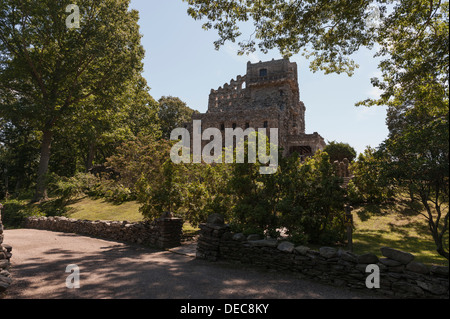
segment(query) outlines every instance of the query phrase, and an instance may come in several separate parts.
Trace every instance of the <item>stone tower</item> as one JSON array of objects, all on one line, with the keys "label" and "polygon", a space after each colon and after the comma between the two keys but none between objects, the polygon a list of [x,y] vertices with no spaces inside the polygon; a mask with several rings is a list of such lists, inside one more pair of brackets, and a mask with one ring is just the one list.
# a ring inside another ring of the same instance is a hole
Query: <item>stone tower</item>
[{"label": "stone tower", "polygon": [[297,72],[297,64],[286,59],[282,59],[251,64],[253,63],[248,62],[246,75],[237,77],[216,90],[212,89],[209,96],[208,109],[206,113],[193,115],[193,120],[202,120],[202,130],[211,127],[219,128],[223,133],[226,128],[233,128],[240,127],[244,129],[251,127],[255,129],[262,128],[278,128],[279,144],[284,150],[284,156],[296,151],[303,156],[311,156],[319,149],[323,149],[325,145],[324,139],[317,133],[305,134],[305,105],[300,99]]}]

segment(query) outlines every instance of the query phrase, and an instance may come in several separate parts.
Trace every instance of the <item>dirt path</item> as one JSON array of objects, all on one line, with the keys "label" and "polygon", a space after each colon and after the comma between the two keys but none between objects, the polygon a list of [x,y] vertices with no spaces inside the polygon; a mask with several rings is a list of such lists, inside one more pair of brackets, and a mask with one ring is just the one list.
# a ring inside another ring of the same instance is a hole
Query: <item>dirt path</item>
[{"label": "dirt path", "polygon": [[[256,270],[220,262],[214,263],[198,260],[192,257],[192,249],[178,249],[176,253],[168,251],[159,251],[144,247],[109,241],[71,234],[27,229],[5,230],[5,242],[13,247],[11,274],[14,280],[6,298],[80,298],[89,299],[93,298],[178,299],[241,299],[246,298],[285,299],[300,299],[321,298],[334,299],[369,298],[372,296],[296,278],[291,275]],[[69,264],[76,264],[80,270],[80,289],[70,289],[66,288],[66,279],[69,274],[64,271]]]}]

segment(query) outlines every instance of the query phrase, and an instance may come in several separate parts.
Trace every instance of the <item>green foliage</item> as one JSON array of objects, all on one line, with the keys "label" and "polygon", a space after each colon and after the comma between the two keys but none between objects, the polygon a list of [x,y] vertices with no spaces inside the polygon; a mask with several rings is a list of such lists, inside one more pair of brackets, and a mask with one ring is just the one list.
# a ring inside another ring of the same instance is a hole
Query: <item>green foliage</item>
[{"label": "green foliage", "polygon": [[389,130],[389,136],[382,144],[379,151],[385,159],[380,166],[392,187],[408,190],[411,200],[420,202],[426,211],[423,215],[428,223],[430,232],[439,254],[449,259],[448,247],[443,241],[448,231],[449,213],[448,209],[449,187],[449,87],[448,83],[449,67],[449,1],[414,1],[402,6],[396,6],[379,35],[380,49],[379,55],[387,58],[380,63],[381,79],[376,78],[372,79],[373,85],[383,91],[379,99],[360,102],[366,105],[388,105],[387,123]]},{"label": "green foliage", "polygon": [[166,96],[162,96],[158,102],[159,106],[158,113],[158,117],[160,122],[162,133],[162,137],[166,139],[170,139],[170,134],[174,128],[179,128],[183,127],[184,123],[190,122],[193,114],[197,112],[187,106],[185,102],[181,101],[178,97]]},{"label": "green foliage", "polygon": [[328,244],[343,240],[345,229],[343,221],[345,198],[345,191],[341,187],[342,178],[336,176],[329,158],[328,154],[323,152],[317,152],[313,158],[309,158],[302,164],[298,158],[294,157],[287,159],[284,169],[282,165],[281,188],[282,192],[278,206],[281,215],[282,225],[288,229],[288,233],[294,241],[306,242],[306,241],[323,244]]},{"label": "green foliage", "polygon": [[408,1],[395,1],[397,4],[384,22],[378,33],[377,38],[380,48],[377,55],[386,58],[378,65],[381,72],[381,78],[372,78],[372,84],[383,92],[379,99],[369,99],[357,104],[372,105],[386,105],[392,108],[421,104],[441,108],[448,104],[449,46],[448,36],[449,32],[449,2],[437,0],[427,1]]},{"label": "green foliage", "polygon": [[108,164],[120,175],[120,181],[136,195],[137,200],[141,205],[140,210],[146,218],[151,219],[159,217],[163,212],[168,211],[183,218],[194,226],[206,221],[209,214],[219,211],[227,215],[230,205],[229,198],[226,193],[226,183],[229,172],[227,165],[192,164],[176,164],[172,163],[169,155],[173,142],[157,139],[151,136],[140,135],[135,139],[127,142],[118,148],[117,154],[111,157]]},{"label": "green foliage", "polygon": [[426,211],[423,215],[428,223],[431,235],[436,244],[438,253],[448,259],[449,255],[448,247],[443,241],[448,231],[449,225],[449,210],[448,206],[449,198],[449,120],[448,105],[444,108],[435,108],[431,104],[427,109],[419,104],[406,111],[402,116],[403,124],[392,131],[381,147],[381,151],[387,159],[383,166],[385,172],[395,186],[409,190],[411,199],[420,202]]},{"label": "green foliage", "polygon": [[341,162],[345,158],[347,158],[351,163],[356,157],[356,152],[354,148],[352,147],[347,143],[332,141],[333,142],[328,142],[323,151],[327,153],[330,157],[330,161],[333,162],[337,160],[337,161]]},{"label": "green foliage", "polygon": [[193,226],[198,226],[198,224],[206,222],[209,215],[218,212],[225,216],[228,219],[230,215],[230,210],[232,206],[232,198],[228,191],[228,183],[232,168],[230,164],[222,164],[218,165],[210,164],[193,164],[184,167],[184,171],[185,175],[182,182],[184,187],[180,187],[182,194],[183,206],[180,208],[181,216]]},{"label": "green foliage", "polygon": [[7,197],[8,195],[19,196],[25,192],[32,185],[35,175],[38,160],[39,144],[39,134],[31,128],[23,121],[13,122],[0,118],[0,198]]},{"label": "green foliage", "polygon": [[9,199],[3,202],[4,209],[2,211],[2,222],[6,228],[16,228],[21,227],[23,223],[27,217],[36,216],[46,216],[39,207],[38,205],[30,205],[24,201],[13,199]]},{"label": "green foliage", "polygon": [[292,156],[281,160],[277,173],[269,175],[259,175],[257,164],[235,164],[229,186],[235,197],[231,218],[234,228],[246,233],[252,232],[277,237],[281,230],[285,230],[291,241],[298,243],[304,243],[309,242],[325,244],[331,244],[343,239],[345,229],[343,222],[345,191],[340,187],[341,179],[335,175],[327,153],[318,152],[315,156],[302,163],[298,157]]},{"label": "green foliage", "polygon": [[143,214],[146,218],[153,219],[159,217],[163,211],[164,212],[176,213],[181,205],[181,200],[180,196],[181,190],[179,189],[180,183],[178,182],[181,175],[177,171],[181,168],[175,164],[169,159],[159,167],[155,167],[155,172],[158,176],[159,180],[158,184],[153,180],[149,180],[143,175],[137,184],[138,201],[144,205],[140,208]]},{"label": "green foliage", "polygon": [[364,203],[380,203],[384,202],[395,195],[395,188],[390,184],[388,176],[383,168],[383,164],[386,160],[381,153],[372,148],[368,147],[364,152],[365,153],[359,155],[357,160],[351,166],[351,171],[354,176],[348,186],[348,193],[349,199],[352,204]]},{"label": "green foliage", "polygon": [[[351,75],[357,65],[348,57],[362,46],[372,47],[375,29],[366,25],[365,20],[370,17],[373,0],[355,1],[293,1],[275,0],[269,1],[207,0],[185,0],[189,5],[188,14],[196,20],[207,19],[202,28],[209,30],[213,28],[218,31],[219,39],[213,43],[218,50],[227,41],[235,42],[242,35],[244,40],[238,43],[240,47],[239,54],[254,52],[256,47],[265,53],[272,49],[278,49],[282,55],[287,57],[302,51],[305,55],[315,57],[310,66],[313,71],[321,69],[327,73],[334,72],[345,72]],[[247,26],[249,22],[253,23],[253,33],[243,36],[241,29],[243,25]],[[380,6],[380,13],[385,12],[385,1],[376,1]]]},{"label": "green foliage", "polygon": [[52,173],[49,184],[49,191],[51,196],[57,198],[53,200],[59,202],[62,208],[70,204],[75,200],[86,195],[93,198],[102,198],[109,202],[120,204],[124,202],[135,200],[136,196],[129,188],[123,186],[120,182],[107,175],[97,176],[90,173],[78,173],[71,177],[60,177]]},{"label": "green foliage", "polygon": [[[128,87],[123,84],[137,77],[142,71],[142,62],[144,51],[140,43],[138,20],[138,12],[128,9],[129,0],[109,0],[100,2],[89,0],[78,2],[82,19],[79,29],[68,29],[64,23],[67,17],[64,9],[72,2],[65,0],[56,2],[52,0],[36,1],[27,0],[20,2],[8,0],[0,2],[0,97],[0,118],[13,123],[24,121],[34,130],[40,132],[41,150],[37,172],[35,202],[46,198],[45,177],[48,171],[51,145],[56,132],[63,131],[76,132],[80,125],[86,124],[85,120],[94,118],[99,114],[117,111],[124,104],[116,102],[116,97],[121,96]],[[85,130],[86,136],[103,131],[95,125],[97,129]]]},{"label": "green foliage", "polygon": [[152,219],[160,216],[163,211],[173,211],[177,209],[179,198],[177,189],[178,175],[177,173],[178,167],[172,163],[169,156],[172,143],[165,140],[157,139],[153,136],[138,135],[136,138],[126,142],[118,148],[116,154],[108,159],[108,165],[114,169],[120,176],[120,181],[125,187],[129,188],[131,192],[136,194],[137,201],[142,204],[141,211],[146,218]]},{"label": "green foliage", "polygon": [[[297,242],[311,241],[322,243],[333,243],[342,239],[345,192],[340,186],[341,178],[336,177],[328,155],[319,151],[314,158],[301,163],[298,157],[282,158],[276,174],[261,174],[259,159],[256,163],[208,164],[175,164],[170,160],[169,153],[173,143],[139,135],[137,139],[127,142],[119,148],[119,153],[110,158],[109,165],[120,174],[120,180],[126,185],[131,185],[141,206],[140,210],[147,219],[158,218],[164,211],[169,211],[195,226],[205,221],[211,213],[221,213],[234,229],[247,233],[257,233],[277,237],[281,229],[286,228],[291,239]],[[244,148],[247,153],[248,147],[247,141]]]},{"label": "green foliage", "polygon": [[234,198],[234,205],[231,214],[231,221],[239,226],[242,232],[247,233],[251,232],[263,235],[266,231],[272,234],[276,231],[277,226],[276,213],[272,197],[277,195],[277,193],[270,194],[269,190],[271,185],[270,181],[274,176],[259,174],[259,164],[241,163],[233,164],[233,168],[229,184],[230,191]]}]

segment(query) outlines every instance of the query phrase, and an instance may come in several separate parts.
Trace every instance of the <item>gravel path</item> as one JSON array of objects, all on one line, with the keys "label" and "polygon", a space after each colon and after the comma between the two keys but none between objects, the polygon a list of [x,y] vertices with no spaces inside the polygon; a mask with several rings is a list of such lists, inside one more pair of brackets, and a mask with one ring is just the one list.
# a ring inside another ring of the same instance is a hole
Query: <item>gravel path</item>
[{"label": "gravel path", "polygon": [[[297,278],[292,275],[253,269],[221,262],[213,263],[194,259],[191,254],[183,254],[184,249],[179,249],[176,253],[169,251],[160,251],[144,247],[71,234],[27,229],[5,230],[5,242],[13,247],[11,274],[14,281],[6,297],[15,299],[28,298],[38,299],[43,298],[73,298],[96,299],[102,298],[125,299],[243,299],[247,298],[284,299],[367,299],[373,296]],[[76,264],[80,270],[80,289],[67,289],[65,282],[68,275],[65,271],[68,264]]]}]

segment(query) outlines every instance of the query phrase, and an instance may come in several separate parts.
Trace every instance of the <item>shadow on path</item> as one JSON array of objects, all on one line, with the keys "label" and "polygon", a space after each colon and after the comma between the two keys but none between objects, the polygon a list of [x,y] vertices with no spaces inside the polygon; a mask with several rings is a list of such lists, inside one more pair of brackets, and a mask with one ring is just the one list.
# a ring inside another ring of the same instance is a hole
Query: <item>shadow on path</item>
[{"label": "shadow on path", "polygon": [[[259,298],[270,299],[351,298],[371,298],[370,295],[329,286],[297,278],[292,275],[256,270],[220,262],[214,263],[198,260],[179,252],[161,251],[145,247],[109,241],[71,234],[27,229],[4,231],[8,244],[13,245],[13,252],[11,274],[14,281],[7,294],[7,298],[43,298],[47,299],[74,298],[94,299],[105,298],[123,299],[127,298],[142,299],[227,299]],[[68,273],[64,273],[68,264],[76,264],[80,270],[80,289],[68,289],[65,284]]]}]

